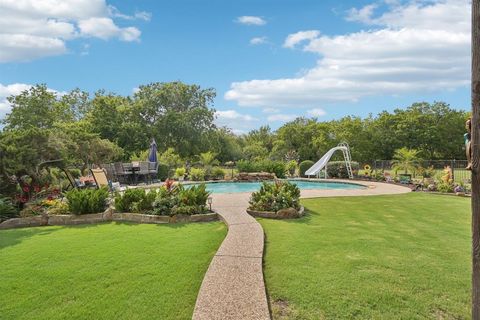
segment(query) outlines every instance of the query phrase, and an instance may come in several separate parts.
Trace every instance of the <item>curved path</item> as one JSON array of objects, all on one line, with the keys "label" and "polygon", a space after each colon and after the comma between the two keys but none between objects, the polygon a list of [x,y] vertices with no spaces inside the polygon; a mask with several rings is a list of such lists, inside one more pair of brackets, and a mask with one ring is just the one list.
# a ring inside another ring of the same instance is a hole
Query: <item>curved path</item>
[{"label": "curved path", "polygon": [[[228,226],[228,234],[213,259],[203,280],[197,299],[193,316],[193,320],[225,320],[229,319],[254,320],[270,319],[270,316],[262,269],[262,263],[264,243],[264,233],[260,224],[252,217],[246,213],[250,193],[237,193],[233,194],[213,194],[213,208],[221,217]],[[301,190],[301,198],[341,196],[359,196],[406,193],[411,189],[401,186],[383,183],[356,181],[355,183],[366,185],[366,189],[338,190]],[[342,180],[334,180],[338,183]]]}]

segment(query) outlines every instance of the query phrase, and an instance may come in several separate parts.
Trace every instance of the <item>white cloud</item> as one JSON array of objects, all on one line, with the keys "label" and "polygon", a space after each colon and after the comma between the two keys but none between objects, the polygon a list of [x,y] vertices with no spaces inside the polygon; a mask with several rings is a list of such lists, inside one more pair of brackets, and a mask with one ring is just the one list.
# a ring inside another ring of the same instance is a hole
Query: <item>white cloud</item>
[{"label": "white cloud", "polygon": [[270,108],[265,108],[261,111],[264,113],[276,113],[280,112],[280,109],[276,108],[274,108],[268,107]]},{"label": "white cloud", "polygon": [[123,41],[138,41],[141,34],[140,30],[134,27],[119,27],[112,18],[125,18],[148,20],[151,16],[145,12],[138,12],[133,16],[122,15],[119,11],[106,4],[106,0],[23,0],[19,1],[7,0],[0,0],[0,12],[2,12],[2,19],[0,19],[0,62],[27,61],[43,57],[63,54],[67,52],[66,42],[80,37],[94,37],[102,39],[118,38]]},{"label": "white cloud", "polygon": [[20,83],[13,83],[15,84],[5,85],[0,84],[0,118],[3,118],[4,115],[10,111],[11,107],[10,103],[8,102],[6,98],[12,95],[17,95],[21,93],[22,91],[27,90],[31,88],[31,85]]},{"label": "white cloud", "polygon": [[258,45],[267,43],[267,37],[263,36],[264,37],[255,37],[250,40],[250,44],[253,45]]},{"label": "white cloud", "polygon": [[315,108],[313,109],[307,110],[307,114],[313,117],[322,117],[322,116],[326,115],[326,111],[320,108]]},{"label": "white cloud", "polygon": [[242,134],[247,132],[255,128],[258,123],[259,119],[247,114],[242,114],[234,110],[225,110],[221,111],[216,111],[215,115],[216,119],[215,121],[217,125],[221,126],[225,126],[229,128],[232,128],[232,132],[236,134]]},{"label": "white cloud", "polygon": [[215,115],[218,119],[223,120],[232,120],[251,121],[256,121],[257,119],[249,115],[243,114],[241,114],[234,110],[227,110],[225,111],[216,111]]},{"label": "white cloud", "polygon": [[364,6],[365,7],[359,9],[355,8],[350,9],[348,12],[346,20],[350,21],[355,21],[365,23],[371,23],[373,14],[374,14],[374,10],[378,8],[378,4],[373,3],[375,4],[371,4]]},{"label": "white cloud", "polygon": [[291,121],[297,118],[298,117],[297,115],[285,114],[275,114],[267,117],[267,121],[272,122],[280,121],[282,122],[286,122]]},{"label": "white cloud", "polygon": [[115,6],[109,5],[108,8],[109,14],[111,17],[124,19],[127,20],[137,20],[150,21],[152,16],[151,13],[144,11],[139,11],[134,13],[136,14],[132,15],[129,15],[121,13]]},{"label": "white cloud", "polygon": [[[316,66],[296,77],[291,78],[256,80],[232,83],[230,90],[224,95],[227,100],[236,100],[240,106],[283,107],[300,106],[316,108],[327,102],[336,101],[356,101],[366,96],[381,95],[398,95],[419,92],[437,92],[470,85],[470,11],[469,0],[443,0],[434,2],[413,0],[401,6],[395,2],[379,16],[375,16],[374,8],[365,10],[357,16],[375,27],[374,29],[334,36],[315,36],[311,33],[308,40],[295,34],[289,36],[285,42],[285,47],[294,47],[301,41],[307,41],[302,50],[319,55],[319,59]],[[354,19],[351,11],[348,19]]]},{"label": "white cloud", "polygon": [[262,18],[257,16],[241,16],[234,20],[238,23],[248,25],[254,25],[259,26],[264,25],[268,22]]},{"label": "white cloud", "polygon": [[138,29],[134,27],[120,28],[115,24],[111,18],[101,17],[99,18],[96,17],[78,21],[78,26],[80,30],[82,35],[96,37],[105,40],[115,37],[117,37],[125,41],[135,41],[139,39],[141,33]]},{"label": "white cloud", "polygon": [[283,45],[284,47],[289,48],[293,48],[298,44],[302,42],[307,40],[311,40],[317,38],[320,34],[321,33],[317,30],[310,30],[306,31],[300,31],[293,34],[288,35]]}]

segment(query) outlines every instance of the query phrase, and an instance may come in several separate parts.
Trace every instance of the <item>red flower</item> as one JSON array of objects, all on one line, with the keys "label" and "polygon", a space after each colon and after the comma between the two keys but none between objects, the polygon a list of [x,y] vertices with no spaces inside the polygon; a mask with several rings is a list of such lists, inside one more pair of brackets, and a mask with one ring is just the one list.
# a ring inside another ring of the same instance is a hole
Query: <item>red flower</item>
[{"label": "red flower", "polygon": [[39,192],[41,191],[41,187],[37,185],[34,186],[34,191],[38,193]]},{"label": "red flower", "polygon": [[30,190],[29,186],[24,186],[23,189],[23,191],[28,193]]},{"label": "red flower", "polygon": [[22,196],[20,199],[20,202],[25,203],[28,201],[27,197],[26,196]]}]

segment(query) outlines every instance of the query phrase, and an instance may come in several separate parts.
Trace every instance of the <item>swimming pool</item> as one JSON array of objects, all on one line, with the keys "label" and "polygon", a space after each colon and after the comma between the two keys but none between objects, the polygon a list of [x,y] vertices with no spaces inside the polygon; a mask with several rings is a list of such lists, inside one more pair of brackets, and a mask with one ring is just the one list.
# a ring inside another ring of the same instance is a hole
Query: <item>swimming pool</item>
[{"label": "swimming pool", "polygon": [[[208,191],[212,193],[232,193],[251,192],[258,191],[261,185],[261,182],[213,182],[211,183],[206,183]],[[290,182],[295,184],[302,190],[319,190],[346,189],[350,190],[355,189],[364,189],[367,187],[357,184],[350,183],[330,182],[323,182],[296,180],[289,180]]]}]

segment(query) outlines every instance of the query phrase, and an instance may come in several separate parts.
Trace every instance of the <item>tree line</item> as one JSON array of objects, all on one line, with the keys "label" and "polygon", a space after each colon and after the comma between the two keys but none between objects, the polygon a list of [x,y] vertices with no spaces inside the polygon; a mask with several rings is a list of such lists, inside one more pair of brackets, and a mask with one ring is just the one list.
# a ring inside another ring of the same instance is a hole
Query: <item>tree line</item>
[{"label": "tree line", "polygon": [[222,163],[244,159],[253,161],[266,159],[292,161],[317,160],[329,149],[341,142],[349,142],[353,160],[364,164],[376,159],[391,159],[396,150],[404,147],[419,150],[423,159],[465,159],[463,144],[464,124],[469,115],[466,111],[457,111],[444,102],[426,103],[415,103],[409,107],[366,117],[347,116],[337,120],[323,121],[313,118],[299,118],[285,124],[275,131],[267,125],[243,135],[234,135],[229,128],[216,126],[213,102],[216,94],[214,89],[176,82],[143,84],[132,96],[122,96],[101,90],[92,95],[78,89],[62,94],[50,91],[45,84],[36,85],[16,96],[7,97],[13,109],[2,120],[3,127],[0,133],[0,179],[10,179],[14,176],[34,175],[38,164],[43,161],[62,158],[69,164],[85,168],[90,164],[128,160],[145,154],[152,138],[156,139],[160,153],[167,152],[176,154],[180,159],[192,161],[201,153],[210,152]]}]

